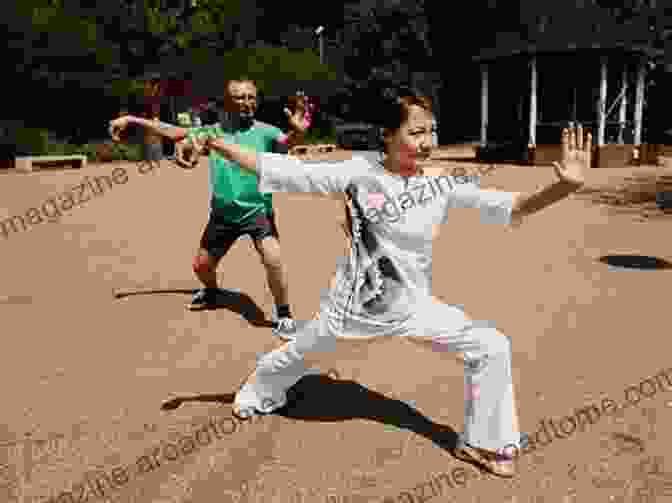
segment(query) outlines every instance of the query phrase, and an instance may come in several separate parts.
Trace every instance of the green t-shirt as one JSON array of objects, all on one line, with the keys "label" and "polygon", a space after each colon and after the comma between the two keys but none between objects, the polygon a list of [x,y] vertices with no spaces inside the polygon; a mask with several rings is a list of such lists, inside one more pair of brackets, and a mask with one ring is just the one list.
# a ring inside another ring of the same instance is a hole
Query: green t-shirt
[{"label": "green t-shirt", "polygon": [[[253,221],[261,214],[269,215],[272,211],[272,195],[268,193],[263,194],[258,191],[256,174],[241,168],[239,164],[225,159],[218,153],[211,151],[209,157],[209,168],[211,211],[216,211],[221,218],[230,223],[243,224]],[[279,129],[267,124],[255,121],[252,127],[246,130],[225,130],[218,124],[188,128],[188,138],[201,134],[211,134],[228,139],[233,143],[253,148],[257,152],[272,152],[275,140],[283,132]]]}]

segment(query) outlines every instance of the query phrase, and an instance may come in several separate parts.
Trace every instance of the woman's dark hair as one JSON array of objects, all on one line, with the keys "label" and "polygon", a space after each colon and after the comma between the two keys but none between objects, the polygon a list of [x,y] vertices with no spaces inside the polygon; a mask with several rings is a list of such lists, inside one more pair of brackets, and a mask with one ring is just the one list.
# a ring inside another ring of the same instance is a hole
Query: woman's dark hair
[{"label": "woman's dark hair", "polygon": [[388,129],[392,131],[396,130],[408,119],[410,107],[415,105],[420,107],[431,113],[432,111],[432,99],[422,94],[416,89],[404,86],[396,88],[384,88],[380,112],[380,119],[377,121],[380,127]]}]

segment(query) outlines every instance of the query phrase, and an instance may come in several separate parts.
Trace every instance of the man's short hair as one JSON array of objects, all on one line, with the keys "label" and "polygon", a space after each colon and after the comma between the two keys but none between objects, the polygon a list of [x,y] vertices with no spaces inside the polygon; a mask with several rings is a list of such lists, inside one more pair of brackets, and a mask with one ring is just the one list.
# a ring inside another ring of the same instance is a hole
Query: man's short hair
[{"label": "man's short hair", "polygon": [[255,80],[247,77],[246,76],[242,76],[237,78],[229,79],[225,82],[225,88],[228,94],[230,86],[230,84],[234,82],[237,83],[251,83],[255,88],[256,89],[257,88],[257,84]]}]

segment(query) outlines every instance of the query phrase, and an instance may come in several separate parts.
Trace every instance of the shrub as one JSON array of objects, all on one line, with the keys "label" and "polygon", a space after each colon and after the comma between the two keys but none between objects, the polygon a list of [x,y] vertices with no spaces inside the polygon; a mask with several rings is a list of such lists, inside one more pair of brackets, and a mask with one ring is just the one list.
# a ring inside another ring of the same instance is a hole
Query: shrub
[{"label": "shrub", "polygon": [[113,144],[113,160],[135,161],[133,162],[141,161],[143,158],[143,152],[142,145],[132,144]]},{"label": "shrub", "polygon": [[87,143],[76,148],[75,154],[86,155],[88,160],[93,162],[97,162],[96,155],[95,144]]},{"label": "shrub", "polygon": [[75,153],[85,155],[90,161],[99,163],[117,161],[138,161],[142,160],[142,146],[130,144],[116,144],[112,142],[107,141],[103,142],[93,142],[77,147]]},{"label": "shrub", "polygon": [[333,127],[326,125],[321,127],[317,126],[309,128],[304,137],[304,143],[309,144],[336,144],[336,133]]},{"label": "shrub", "polygon": [[142,160],[142,145],[134,144],[116,144],[110,141],[91,142],[83,145],[76,145],[57,138],[46,129],[25,127],[19,123],[14,123],[5,128],[7,134],[2,139],[2,144],[7,152],[9,157],[31,155],[85,155],[90,162],[137,161]]},{"label": "shrub", "polygon": [[17,156],[28,155],[44,155],[48,153],[49,137],[47,129],[18,126],[9,130],[9,141],[14,144]]},{"label": "shrub", "polygon": [[121,161],[138,161],[142,160],[142,145],[129,144],[117,144],[108,141],[98,142],[93,142],[82,145],[76,145],[66,142],[54,140],[50,140],[47,145],[45,154],[52,155],[85,155],[90,162],[96,162],[100,163],[104,162]]},{"label": "shrub", "polygon": [[47,155],[74,155],[78,153],[78,146],[69,143],[64,141],[59,141],[59,140],[50,138],[47,147]]}]

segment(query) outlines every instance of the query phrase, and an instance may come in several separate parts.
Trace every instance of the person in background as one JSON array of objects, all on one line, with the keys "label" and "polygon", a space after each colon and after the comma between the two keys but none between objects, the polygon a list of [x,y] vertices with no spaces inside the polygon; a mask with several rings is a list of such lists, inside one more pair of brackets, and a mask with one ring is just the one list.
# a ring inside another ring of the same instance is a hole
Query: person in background
[{"label": "person in background", "polygon": [[[150,129],[144,129],[144,141],[143,158],[149,165],[149,171],[157,167],[164,156],[163,153],[163,137]],[[155,123],[159,123],[160,117],[160,103],[152,103],[147,108],[146,119],[150,120]]]},{"label": "person in background", "polygon": [[[287,274],[281,259],[279,237],[275,221],[271,194],[258,192],[255,176],[213,151],[208,154],[210,175],[210,216],[200,241],[200,245],[193,262],[193,271],[204,287],[197,292],[188,306],[188,310],[201,310],[217,305],[219,291],[216,272],[218,264],[239,237],[249,234],[266,270],[268,283],[275,300],[275,322],[274,334],[286,340],[291,340],[295,327],[289,306]],[[255,117],[257,106],[257,87],[254,81],[243,77],[226,82],[222,108],[216,111],[220,121],[199,127],[185,128],[130,116],[110,121],[110,127],[113,137],[130,124],[136,124],[160,136],[178,142],[176,159],[184,168],[197,166],[199,156],[206,153],[197,148],[192,140],[199,134],[210,134],[231,139],[257,151],[287,153],[290,146],[300,143],[307,128],[304,119],[305,109],[298,103],[294,110],[284,109],[291,130],[286,134],[276,127],[257,121]]]}]

